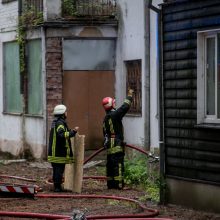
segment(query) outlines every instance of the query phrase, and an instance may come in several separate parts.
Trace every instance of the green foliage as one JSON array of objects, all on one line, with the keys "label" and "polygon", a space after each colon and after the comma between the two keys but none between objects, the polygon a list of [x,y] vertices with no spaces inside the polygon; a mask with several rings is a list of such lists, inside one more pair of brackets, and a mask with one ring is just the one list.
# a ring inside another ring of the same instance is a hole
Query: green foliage
[{"label": "green foliage", "polygon": [[125,160],[125,172],[124,177],[125,175],[125,181],[127,185],[133,184],[137,185],[141,184],[141,183],[145,185],[145,184],[147,180],[147,165],[146,167],[147,162],[147,158],[143,156],[139,156],[141,157],[135,157],[130,160],[126,159]]},{"label": "green foliage", "polygon": [[23,74],[25,73],[25,46],[26,32],[27,28],[31,29],[32,28],[42,23],[43,23],[43,12],[37,12],[34,6],[31,7],[22,12],[22,14],[19,18],[17,33],[17,37],[16,38],[19,45],[20,61],[20,73]]},{"label": "green foliage", "polygon": [[75,16],[79,15],[77,13],[76,7],[75,3],[76,5],[75,1],[71,0],[63,0],[63,7],[62,5],[63,9],[62,7],[63,13],[65,15],[71,16]]},{"label": "green foliage", "polygon": [[157,164],[151,163],[148,162],[148,158],[144,155],[139,155],[139,154],[130,159],[125,159],[125,171],[124,175],[125,183],[128,185],[136,185],[137,187],[141,187],[142,189],[146,191],[147,195],[141,198],[147,200],[145,199],[152,200],[158,202],[159,200],[159,193],[161,182],[160,184],[159,171]]},{"label": "green foliage", "polygon": [[32,28],[42,23],[43,23],[43,12],[36,11],[35,7],[33,6],[29,8],[22,12],[22,14],[19,18],[19,22],[20,26],[22,26],[26,28]]},{"label": "green foliage", "polygon": [[111,5],[108,4],[103,2],[104,1],[93,1],[95,0],[87,1],[67,0],[63,0],[62,8],[62,12],[65,18],[66,17],[85,17],[89,16],[91,17],[96,16],[100,16],[99,19],[103,18],[102,17],[102,15],[115,16],[116,12],[115,10],[115,6],[113,4]]}]

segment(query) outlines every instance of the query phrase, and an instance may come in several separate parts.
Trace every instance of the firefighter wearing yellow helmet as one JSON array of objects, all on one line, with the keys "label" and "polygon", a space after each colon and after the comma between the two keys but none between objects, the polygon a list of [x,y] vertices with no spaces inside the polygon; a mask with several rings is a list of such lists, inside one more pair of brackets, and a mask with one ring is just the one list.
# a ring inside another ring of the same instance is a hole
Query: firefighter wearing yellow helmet
[{"label": "firefighter wearing yellow helmet", "polygon": [[67,113],[67,109],[65,105],[61,104],[56,106],[55,107],[53,112],[54,118],[51,127],[49,139],[48,156],[48,160],[51,164],[53,169],[53,176],[54,190],[55,192],[59,192],[63,191],[62,187],[61,187],[63,176],[63,175],[65,168],[65,164],[72,163],[73,161],[73,151],[72,153],[70,138],[75,136],[78,130],[78,126],[73,129],[69,129],[67,123],[66,124]]}]

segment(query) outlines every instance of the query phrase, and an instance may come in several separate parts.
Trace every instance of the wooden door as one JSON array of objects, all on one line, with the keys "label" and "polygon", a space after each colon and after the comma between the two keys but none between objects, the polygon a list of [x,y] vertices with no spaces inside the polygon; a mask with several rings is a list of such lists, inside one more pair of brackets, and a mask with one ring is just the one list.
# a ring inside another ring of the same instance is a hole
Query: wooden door
[{"label": "wooden door", "polygon": [[86,149],[97,149],[101,147],[103,142],[102,125],[103,120],[105,112],[102,106],[102,99],[107,96],[114,96],[114,84],[115,82],[114,71],[64,71],[63,91],[64,103],[67,107],[68,111],[67,121],[70,128],[77,126],[81,127],[80,128],[78,133],[86,135],[85,146]]}]

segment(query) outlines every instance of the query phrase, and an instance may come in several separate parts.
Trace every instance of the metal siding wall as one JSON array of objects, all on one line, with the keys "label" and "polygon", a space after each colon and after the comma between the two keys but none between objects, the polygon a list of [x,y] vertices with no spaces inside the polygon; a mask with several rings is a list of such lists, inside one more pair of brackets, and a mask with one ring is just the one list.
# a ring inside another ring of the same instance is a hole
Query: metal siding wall
[{"label": "metal siding wall", "polygon": [[164,95],[164,115],[165,119],[164,126],[165,131],[166,175],[203,181],[214,182],[220,185],[220,131],[216,129],[202,129],[196,128],[197,106],[196,91],[197,84],[196,80],[197,70],[197,31],[202,30],[220,27],[220,1],[216,0],[211,1],[207,0],[199,1],[186,1],[169,4],[164,4],[162,9],[163,17],[163,73]]}]

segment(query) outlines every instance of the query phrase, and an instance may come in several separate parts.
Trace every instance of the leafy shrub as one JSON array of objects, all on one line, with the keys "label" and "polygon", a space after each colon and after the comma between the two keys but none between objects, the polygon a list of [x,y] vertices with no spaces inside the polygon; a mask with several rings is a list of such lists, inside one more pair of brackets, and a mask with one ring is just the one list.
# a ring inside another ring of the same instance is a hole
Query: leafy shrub
[{"label": "leafy shrub", "polygon": [[147,199],[159,202],[159,190],[161,183],[160,185],[159,173],[158,164],[151,164],[146,156],[138,154],[131,159],[129,159],[125,158],[125,168],[124,179],[126,184],[129,185],[133,185],[138,186],[144,189],[147,193]]}]

